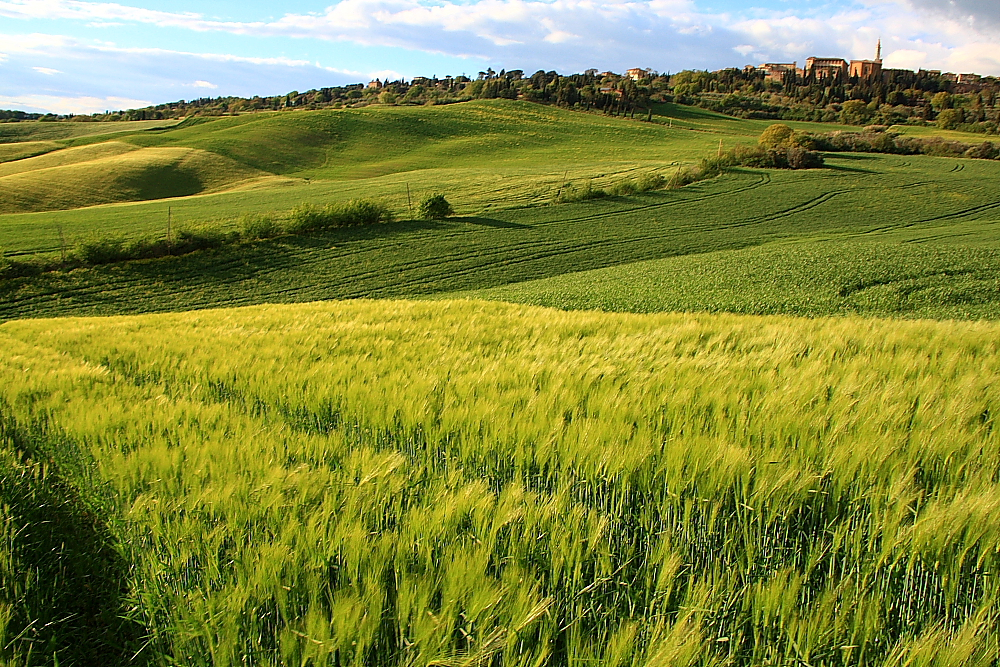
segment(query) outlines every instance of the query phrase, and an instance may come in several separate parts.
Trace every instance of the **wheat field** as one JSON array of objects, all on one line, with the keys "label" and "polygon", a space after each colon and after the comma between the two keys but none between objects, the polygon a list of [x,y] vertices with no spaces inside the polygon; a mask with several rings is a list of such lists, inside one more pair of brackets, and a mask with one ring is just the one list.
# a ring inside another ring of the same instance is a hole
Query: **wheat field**
[{"label": "wheat field", "polygon": [[[2,415],[0,645],[9,664],[52,664],[42,647],[61,653],[59,664],[272,665],[993,665],[998,661],[1000,461],[997,432],[1000,327],[994,323],[820,319],[709,314],[610,314],[460,300],[439,302],[371,301],[273,306],[132,317],[18,321],[0,325],[0,411]],[[23,554],[42,544],[60,544],[72,558],[106,561],[101,575],[26,567]],[[43,526],[27,521],[43,505],[64,518]],[[61,540],[59,530],[86,526],[89,540]]]}]

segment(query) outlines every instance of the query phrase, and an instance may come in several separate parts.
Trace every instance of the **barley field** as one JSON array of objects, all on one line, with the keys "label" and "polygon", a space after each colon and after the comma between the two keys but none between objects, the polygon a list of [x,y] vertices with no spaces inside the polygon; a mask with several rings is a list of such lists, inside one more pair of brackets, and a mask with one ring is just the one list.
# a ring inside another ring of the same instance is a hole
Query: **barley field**
[{"label": "barley field", "polygon": [[362,300],[125,317],[14,321],[0,325],[0,583],[0,655],[9,664],[541,666],[810,665],[995,665],[1000,657],[1000,533],[1000,445],[994,423],[1000,407],[1000,326],[990,323],[699,314],[613,314],[464,300],[432,302]]}]

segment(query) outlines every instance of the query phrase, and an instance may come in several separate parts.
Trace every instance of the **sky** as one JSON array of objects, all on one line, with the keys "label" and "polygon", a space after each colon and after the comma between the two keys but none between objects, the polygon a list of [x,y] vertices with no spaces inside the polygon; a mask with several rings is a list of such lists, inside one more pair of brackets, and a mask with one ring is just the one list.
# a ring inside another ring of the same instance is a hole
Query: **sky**
[{"label": "sky", "polygon": [[92,113],[202,97],[270,95],[372,80],[467,74],[473,76],[487,68],[580,72],[591,67],[619,71],[632,67],[648,67],[661,72],[719,68],[766,62],[804,62],[808,56],[870,58],[881,38],[885,67],[935,69],[1000,76],[1000,0],[757,0],[455,0],[286,0],[280,3],[260,0],[119,0],[0,0],[0,108],[61,113]]}]

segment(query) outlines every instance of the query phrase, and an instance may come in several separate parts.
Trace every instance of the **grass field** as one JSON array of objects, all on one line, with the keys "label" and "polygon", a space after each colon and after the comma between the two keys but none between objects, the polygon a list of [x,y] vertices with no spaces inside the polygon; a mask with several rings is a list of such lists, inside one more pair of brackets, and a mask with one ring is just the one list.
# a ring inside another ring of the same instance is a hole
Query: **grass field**
[{"label": "grass field", "polygon": [[[753,142],[767,124],[661,104],[654,124],[499,100],[457,105],[257,114],[163,124],[0,124],[0,211],[0,243],[8,255],[51,254],[87,236],[163,234],[169,206],[173,225],[236,226],[240,215],[366,196],[382,199],[404,219],[396,223],[289,236],[192,253],[0,281],[0,665],[448,667],[759,667],[984,667],[1000,663],[1000,439],[1000,322],[1000,303],[1000,161],[832,154],[825,169],[802,171],[737,169],[683,188],[559,204],[559,193],[654,172],[668,175],[726,145]],[[440,222],[411,220],[409,200],[442,191],[460,215]]]},{"label": "grass field", "polygon": [[[1000,655],[998,443],[1000,332],[996,324],[698,315],[630,315],[565,312],[486,302],[371,302],[362,301],[122,318],[8,322],[0,327],[0,403],[2,434],[0,567],[6,568],[0,617],[6,660],[46,665],[58,651],[61,664],[123,664],[135,653],[142,664],[473,665],[994,665]],[[31,555],[61,542],[62,562],[37,567]],[[32,522],[46,507],[55,521]]]},{"label": "grass field", "polygon": [[908,231],[903,242],[871,241],[835,237],[771,243],[744,249],[719,251],[646,261],[478,290],[448,294],[443,297],[481,298],[573,309],[636,312],[699,311],[759,314],[781,313],[808,316],[863,314],[868,316],[946,319],[1000,319],[1000,220],[962,225]]},{"label": "grass field", "polygon": [[[441,190],[463,215],[547,203],[568,181],[602,187],[622,177],[646,170],[672,175],[679,165],[693,163],[717,149],[720,139],[727,145],[754,142],[768,122],[737,119],[677,105],[660,105],[657,124],[569,111],[526,103],[503,101],[483,101],[440,107],[372,107],[360,109],[270,113],[188,121],[170,130],[153,130],[146,124],[134,131],[64,140],[62,151],[18,162],[19,175],[13,184],[0,174],[0,244],[9,252],[52,252],[59,247],[59,229],[70,244],[93,233],[136,235],[165,232],[167,207],[171,207],[178,224],[230,224],[244,212],[288,209],[303,202],[321,203],[364,195],[380,197],[407,215],[407,186],[413,199]],[[103,171],[93,170],[89,161],[69,162],[89,156],[83,149],[104,151],[106,144],[148,149],[145,171],[136,176],[133,152],[102,164]],[[170,170],[171,162],[151,149],[194,149],[219,158],[214,162],[205,159],[191,170]],[[160,184],[157,192],[120,188],[115,182],[115,167],[132,178],[143,176]],[[43,171],[53,160],[62,160],[67,171],[54,175]],[[35,188],[31,197],[16,197],[27,179]],[[795,126],[827,131],[831,126],[802,123]],[[87,209],[62,210],[76,198]],[[150,202],[146,200],[197,193],[203,195]],[[228,185],[235,190],[212,195],[203,193]],[[39,133],[53,123],[37,123]]]},{"label": "grass field", "polygon": [[[994,317],[1000,297],[995,289],[998,197],[994,184],[1000,173],[1000,163],[990,161],[868,155],[831,156],[828,169],[803,172],[743,170],[681,189],[628,197],[492,211],[441,222],[412,222],[312,236],[292,237],[173,259],[131,263],[7,281],[0,287],[0,318],[163,311],[271,302],[298,302],[335,298],[421,296],[487,288],[657,259],[674,286],[649,294],[658,278],[641,274],[641,268],[623,268],[633,280],[617,291],[627,299],[616,302],[589,280],[564,279],[564,300],[531,296],[532,285],[496,293],[506,298],[542,303],[617,310],[706,309],[819,315],[849,312],[903,316]],[[934,300],[933,291],[910,289],[915,278],[921,286],[950,289],[948,300]],[[879,251],[861,250],[875,262],[859,264],[855,247],[880,242]],[[773,281],[767,272],[774,261],[786,277]],[[771,242],[823,240],[822,244],[764,245]],[[915,297],[892,300],[897,287]],[[976,245],[976,254],[963,255],[962,245]],[[926,268],[912,265],[934,257]]]}]

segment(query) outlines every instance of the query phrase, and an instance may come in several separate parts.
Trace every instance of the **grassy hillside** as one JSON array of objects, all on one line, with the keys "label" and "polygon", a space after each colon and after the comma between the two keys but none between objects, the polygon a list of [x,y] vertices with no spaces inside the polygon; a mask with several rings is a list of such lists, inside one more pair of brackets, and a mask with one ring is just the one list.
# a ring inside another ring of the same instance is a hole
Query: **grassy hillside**
[{"label": "grassy hillside", "polygon": [[[357,109],[265,113],[187,121],[167,130],[146,129],[111,135],[94,135],[65,141],[66,152],[106,142],[144,147],[181,147],[208,151],[249,169],[298,179],[273,182],[276,187],[172,201],[180,222],[216,221],[248,211],[289,208],[303,201],[319,202],[363,193],[388,198],[402,211],[406,208],[406,186],[413,197],[442,189],[466,213],[547,202],[566,180],[593,180],[595,187],[640,169],[672,173],[679,164],[695,162],[716,149],[721,138],[727,145],[755,141],[767,122],[742,120],[666,104],[660,111],[671,116],[672,128],[663,116],[657,124],[569,111],[522,102],[497,100],[433,107],[369,107]],[[38,179],[47,194],[20,197],[21,210],[45,210],[45,215],[0,215],[0,226],[8,251],[51,251],[58,243],[57,226],[72,240],[97,230],[130,234],[162,229],[166,207],[160,203],[54,213],[55,208],[149,199],[146,192],[106,185],[106,172],[91,178]],[[234,183],[241,179],[208,164],[193,176],[201,182]],[[180,178],[158,193],[193,194],[194,180]],[[827,126],[800,124],[815,129]],[[17,198],[16,187],[8,195]]]},{"label": "grassy hillside", "polygon": [[190,195],[231,187],[235,184],[276,178],[207,151],[184,148],[153,148],[139,149],[120,142],[107,142],[89,146],[67,149],[0,165],[0,212],[14,212],[67,209],[119,201],[151,200]]},{"label": "grassy hillside", "polygon": [[[146,664],[381,665],[499,664],[508,665],[993,665],[1000,647],[997,511],[999,329],[995,324],[579,313],[479,302],[352,302],[104,319],[10,322],[0,327],[0,397],[4,467],[0,468],[3,520],[0,636],[5,658],[36,665],[60,649],[60,664],[123,664],[141,647]],[[61,539],[70,546],[60,561],[28,577],[24,555]],[[32,524],[30,508],[62,506],[64,520]],[[130,621],[109,635],[85,624],[124,613]],[[81,562],[109,564],[89,579],[75,569]]]},{"label": "grassy hillside", "polygon": [[[642,275],[622,279],[618,303],[593,289],[590,278],[558,290],[555,298],[537,299],[507,290],[497,296],[562,306],[650,310],[669,308],[828,314],[850,312],[903,316],[994,317],[1000,296],[992,286],[996,270],[998,196],[992,184],[1000,174],[1000,162],[846,154],[829,160],[831,169],[803,172],[743,170],[678,190],[654,192],[639,196],[489,212],[438,223],[415,222],[283,239],[177,258],[58,273],[0,283],[0,318],[142,312],[339,298],[413,296],[490,288],[587,270],[669,258],[664,279]],[[704,254],[802,239],[826,239],[821,245],[761,248],[763,254]],[[934,301],[933,292],[909,290],[912,279],[928,287],[954,289],[945,300]],[[936,247],[976,243],[976,255]],[[856,251],[853,242],[887,243],[875,251]],[[772,262],[788,277],[775,281],[768,272]],[[889,298],[897,287],[912,294],[913,298]],[[858,280],[876,281],[864,289],[855,289]]]},{"label": "grassy hillside", "polygon": [[27,121],[0,124],[0,145],[34,141],[53,141],[68,140],[83,137],[117,135],[173,127],[180,122],[175,120],[155,120],[151,121],[93,122],[65,122]]}]

